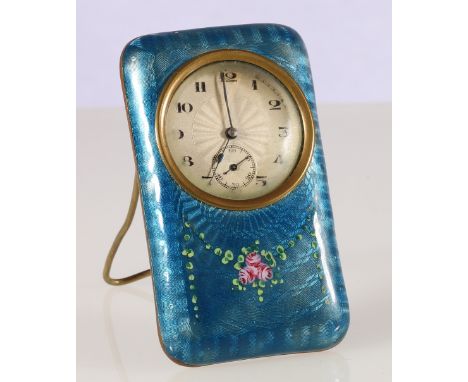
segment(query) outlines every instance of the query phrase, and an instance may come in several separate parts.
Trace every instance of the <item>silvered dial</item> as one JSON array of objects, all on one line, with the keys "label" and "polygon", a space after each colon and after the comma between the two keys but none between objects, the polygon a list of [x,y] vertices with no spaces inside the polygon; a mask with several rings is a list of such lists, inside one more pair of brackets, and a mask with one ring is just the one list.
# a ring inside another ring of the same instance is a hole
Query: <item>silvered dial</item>
[{"label": "silvered dial", "polygon": [[247,200],[261,197],[272,192],[287,180],[296,166],[300,158],[303,142],[303,130],[300,113],[294,99],[286,87],[274,76],[266,70],[253,64],[241,61],[222,61],[208,64],[199,68],[186,77],[175,90],[166,109],[164,134],[168,150],[175,165],[178,169],[196,188],[219,198],[235,200]]}]

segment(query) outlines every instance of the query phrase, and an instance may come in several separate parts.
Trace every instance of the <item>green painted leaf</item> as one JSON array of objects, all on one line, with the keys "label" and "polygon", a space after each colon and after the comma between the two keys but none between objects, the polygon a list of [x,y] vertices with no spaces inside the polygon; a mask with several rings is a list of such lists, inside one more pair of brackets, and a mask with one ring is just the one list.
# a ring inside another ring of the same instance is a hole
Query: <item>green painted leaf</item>
[{"label": "green painted leaf", "polygon": [[227,258],[229,261],[233,260],[234,256],[233,252],[230,250],[226,250],[224,255],[226,259]]},{"label": "green painted leaf", "polygon": [[220,254],[221,256],[222,252],[221,248],[218,247],[214,249],[214,253],[219,256]]},{"label": "green painted leaf", "polygon": [[193,295],[192,298],[192,303],[195,304],[197,303],[197,299],[198,299],[196,295]]},{"label": "green painted leaf", "polygon": [[276,248],[276,251],[279,253],[283,253],[284,251],[284,247],[280,245],[279,244]]},{"label": "green painted leaf", "polygon": [[192,281],[196,278],[195,277],[193,274],[190,274],[188,277],[189,280]]},{"label": "green painted leaf", "polygon": [[186,268],[190,270],[193,269],[193,265],[192,262],[188,262],[186,265]]},{"label": "green painted leaf", "polygon": [[206,235],[202,232],[199,234],[199,238],[202,240],[204,240],[205,236]]},{"label": "green painted leaf", "polygon": [[243,255],[239,255],[237,259],[237,260],[239,263],[243,263],[245,260],[244,256]]},{"label": "green painted leaf", "polygon": [[225,257],[223,257],[221,261],[223,264],[228,264],[229,260]]},{"label": "green painted leaf", "polygon": [[190,235],[186,234],[184,236],[184,240],[186,241],[190,240]]}]

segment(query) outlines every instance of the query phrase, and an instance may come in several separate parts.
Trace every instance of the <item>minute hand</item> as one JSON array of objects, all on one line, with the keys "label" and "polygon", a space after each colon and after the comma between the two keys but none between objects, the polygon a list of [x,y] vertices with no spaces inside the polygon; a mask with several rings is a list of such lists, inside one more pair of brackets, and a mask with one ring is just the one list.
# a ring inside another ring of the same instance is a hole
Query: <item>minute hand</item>
[{"label": "minute hand", "polygon": [[[220,75],[223,86],[223,89],[224,99],[226,107],[229,120],[229,128],[233,128],[233,127],[230,110],[227,94],[227,92],[225,80],[225,76],[224,72],[221,72]],[[229,135],[228,138],[229,140]]]},{"label": "minute hand", "polygon": [[211,184],[213,178],[220,163],[224,157],[224,153],[227,147],[230,140],[231,139],[236,137],[236,131],[232,125],[232,121],[231,117],[229,104],[227,94],[224,72],[220,72],[220,76],[223,86],[223,94],[229,120],[229,126],[226,130],[226,134],[227,140],[224,146],[220,152],[216,156],[216,160],[211,179],[210,178],[209,184]]}]

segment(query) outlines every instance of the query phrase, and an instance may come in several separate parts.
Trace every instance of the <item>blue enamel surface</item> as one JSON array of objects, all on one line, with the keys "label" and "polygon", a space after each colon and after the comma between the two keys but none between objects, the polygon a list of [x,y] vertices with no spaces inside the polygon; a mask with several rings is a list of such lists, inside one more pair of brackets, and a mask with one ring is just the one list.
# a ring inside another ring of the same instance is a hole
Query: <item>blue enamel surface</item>
[{"label": "blue enamel surface", "polygon": [[[140,183],[161,340],[167,354],[176,361],[192,366],[260,356],[325,349],[336,344],[345,335],[349,321],[348,303],[340,266],[312,81],[307,54],[300,36],[288,27],[270,24],[258,24],[201,29],[148,35],[132,40],[123,51],[121,62],[125,95]],[[284,68],[296,81],[302,89],[313,113],[316,138],[313,160],[303,181],[284,199],[266,208],[250,211],[231,211],[215,208],[198,201],[183,191],[168,173],[157,148],[155,133],[155,115],[159,95],[166,81],[178,67],[200,54],[219,49],[242,49],[262,54]],[[239,271],[236,264],[246,250],[267,254],[262,260],[274,265],[274,279],[242,290],[234,283]]]}]

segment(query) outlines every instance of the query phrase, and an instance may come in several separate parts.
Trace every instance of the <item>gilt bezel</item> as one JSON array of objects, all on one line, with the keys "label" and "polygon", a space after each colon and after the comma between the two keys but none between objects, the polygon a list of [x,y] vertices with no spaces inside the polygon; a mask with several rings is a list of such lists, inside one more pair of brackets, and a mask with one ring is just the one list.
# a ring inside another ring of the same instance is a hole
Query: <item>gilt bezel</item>
[{"label": "gilt bezel", "polygon": [[[182,188],[196,199],[213,206],[229,210],[251,210],[266,207],[280,200],[290,193],[301,181],[305,175],[313,156],[315,129],[311,111],[308,103],[301,89],[294,79],[282,68],[271,60],[250,51],[224,49],[209,52],[201,55],[191,60],[175,71],[163,87],[157,107],[155,128],[158,147],[164,163],[170,174]],[[303,142],[300,155],[295,167],[287,179],[280,185],[269,193],[255,198],[240,200],[227,199],[216,196],[202,190],[193,184],[178,168],[172,156],[167,143],[165,132],[165,119],[167,110],[174,94],[185,79],[196,70],[209,64],[223,61],[242,61],[262,68],[278,79],[289,92],[295,102],[301,118],[303,133]]]}]

